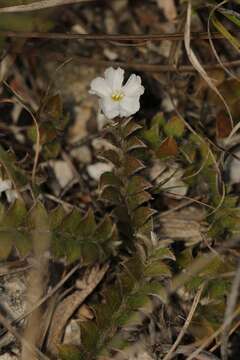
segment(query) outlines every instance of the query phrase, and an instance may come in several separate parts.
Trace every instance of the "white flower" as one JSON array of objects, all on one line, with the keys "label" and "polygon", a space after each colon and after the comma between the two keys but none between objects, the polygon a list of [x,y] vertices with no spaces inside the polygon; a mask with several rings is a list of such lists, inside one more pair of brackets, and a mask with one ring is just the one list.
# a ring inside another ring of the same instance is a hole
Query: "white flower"
[{"label": "white flower", "polygon": [[0,194],[4,192],[6,193],[7,201],[10,203],[14,201],[18,196],[17,192],[16,190],[12,190],[12,182],[9,180],[2,180],[0,177]]},{"label": "white flower", "polygon": [[141,84],[141,77],[134,74],[131,75],[125,85],[123,85],[124,75],[124,70],[120,68],[115,69],[111,67],[106,69],[104,73],[104,78],[98,77],[91,82],[91,88],[89,92],[92,94],[98,95],[100,98],[100,106],[104,114],[108,119],[112,119],[118,116],[123,117],[127,117],[132,115],[137,112],[140,108],[140,104],[139,100],[140,96],[144,93],[144,88]]}]

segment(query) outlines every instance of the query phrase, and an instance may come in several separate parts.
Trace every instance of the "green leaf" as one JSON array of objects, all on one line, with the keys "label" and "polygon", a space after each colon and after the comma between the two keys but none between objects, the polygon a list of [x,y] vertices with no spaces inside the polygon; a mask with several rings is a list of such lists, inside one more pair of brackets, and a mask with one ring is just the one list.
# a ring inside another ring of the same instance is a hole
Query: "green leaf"
[{"label": "green leaf", "polygon": [[10,153],[5,151],[1,145],[0,146],[0,162],[3,166],[10,178],[13,182],[17,188],[20,188],[28,184],[28,180],[26,176],[22,170],[15,165],[15,161]]},{"label": "green leaf", "polygon": [[160,261],[155,261],[152,263],[146,266],[144,271],[144,275],[148,277],[169,277],[171,276],[171,272],[169,268],[166,264],[159,260]]},{"label": "green leaf", "polygon": [[233,36],[227,29],[217,18],[213,16],[212,18],[212,22],[215,27],[230,43],[237,51],[240,49],[240,42],[237,37]]},{"label": "green leaf", "polygon": [[6,260],[10,253],[12,248],[13,244],[14,237],[8,234],[10,233],[6,232],[0,230],[0,245],[1,243],[0,250],[0,261],[2,260]]},{"label": "green leaf", "polygon": [[54,230],[61,225],[62,222],[66,216],[66,213],[63,207],[64,206],[59,205],[53,210],[49,213],[49,221],[50,227],[53,231]]},{"label": "green leaf", "polygon": [[142,207],[138,209],[137,209],[133,215],[133,223],[136,228],[138,228],[145,224],[149,218],[153,216],[156,212],[156,211],[150,208],[146,207]]},{"label": "green leaf", "polygon": [[84,350],[88,353],[92,353],[96,348],[99,338],[101,334],[101,330],[99,329],[98,328],[94,322],[95,321],[89,321],[85,322],[82,322],[81,325],[81,332],[82,346]]},{"label": "green leaf", "polygon": [[82,214],[78,209],[74,208],[72,212],[65,218],[60,227],[61,231],[66,232],[64,233],[76,234],[78,229],[79,223],[81,222],[82,218]]},{"label": "green leaf", "polygon": [[129,182],[127,186],[127,194],[129,195],[133,195],[138,193],[144,190],[150,189],[152,187],[151,183],[150,183],[147,181],[141,176],[133,176],[129,181]]},{"label": "green leaf", "polygon": [[164,129],[165,132],[168,137],[174,137],[179,138],[183,136],[185,126],[184,123],[180,117],[174,116],[165,124]]},{"label": "green leaf", "polygon": [[56,95],[50,96],[45,100],[45,101],[41,110],[44,114],[46,116],[51,118],[49,119],[55,120],[53,121],[59,120],[62,115],[63,111],[63,107],[60,95],[58,94],[54,94]]},{"label": "green leaf", "polygon": [[95,234],[97,240],[100,244],[103,243],[109,239],[113,233],[113,229],[114,230],[112,222],[109,216],[107,214],[97,227]]},{"label": "green leaf", "polygon": [[32,238],[27,233],[23,233],[17,232],[14,241],[14,243],[21,256],[25,256],[31,252],[33,248]]},{"label": "green leaf", "polygon": [[143,139],[152,149],[156,149],[158,148],[160,144],[162,139],[159,133],[159,127],[157,124],[148,129],[141,132],[141,135]]},{"label": "green leaf", "polygon": [[129,208],[131,212],[132,211],[136,209],[136,208],[145,203],[151,200],[152,198],[152,196],[147,192],[143,191],[136,194],[128,196],[126,200]]},{"label": "green leaf", "polygon": [[59,356],[61,360],[77,360],[84,359],[80,356],[82,356],[82,353],[80,349],[76,346],[68,344],[63,344],[59,345],[59,351],[58,356]]},{"label": "green leaf", "polygon": [[90,208],[85,216],[79,223],[77,227],[77,234],[80,234],[82,238],[92,236],[96,230],[96,223],[95,219],[94,214],[91,208]]},{"label": "green leaf", "polygon": [[160,248],[153,249],[153,253],[151,255],[151,259],[160,259],[164,260],[165,259],[176,260],[175,256],[170,249],[162,247],[158,247]]},{"label": "green leaf", "polygon": [[101,189],[105,187],[106,186],[110,186],[114,187],[119,188],[122,186],[122,183],[119,177],[118,177],[112,172],[106,172],[102,174],[100,180],[100,187]]}]

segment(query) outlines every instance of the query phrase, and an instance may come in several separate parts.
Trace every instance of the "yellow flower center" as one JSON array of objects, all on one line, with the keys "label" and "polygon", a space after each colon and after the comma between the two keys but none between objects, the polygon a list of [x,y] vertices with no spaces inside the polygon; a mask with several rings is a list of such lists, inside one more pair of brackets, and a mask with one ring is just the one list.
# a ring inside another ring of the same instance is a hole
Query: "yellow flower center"
[{"label": "yellow flower center", "polygon": [[123,92],[119,91],[115,91],[111,96],[111,97],[114,101],[118,101],[122,100],[124,96]]}]

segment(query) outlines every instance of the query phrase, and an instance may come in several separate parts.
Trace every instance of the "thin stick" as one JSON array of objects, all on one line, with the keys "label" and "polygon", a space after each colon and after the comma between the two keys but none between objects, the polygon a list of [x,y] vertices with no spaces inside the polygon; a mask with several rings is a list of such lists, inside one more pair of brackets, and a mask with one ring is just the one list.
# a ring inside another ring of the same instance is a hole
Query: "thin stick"
[{"label": "thin stick", "polygon": [[0,312],[0,322],[10,333],[14,335],[14,336],[19,342],[23,343],[34,355],[37,354],[40,359],[45,360],[49,360],[49,358],[42,353],[39,349],[34,346],[33,346],[30,344],[20,335],[18,333],[12,326],[8,320],[5,317],[4,318]]},{"label": "thin stick", "polygon": [[[197,348],[190,356],[188,356],[186,360],[192,360],[196,358],[201,352],[203,350],[218,336],[224,331],[226,325],[224,324],[210,336],[203,341],[202,345]],[[239,316],[240,312],[240,306],[238,306],[238,307],[235,311],[231,316],[229,320],[231,319],[231,321],[238,316]]]},{"label": "thin stick", "polygon": [[[120,67],[126,69],[130,69],[138,71],[150,72],[154,73],[169,72],[176,72],[183,73],[188,72],[193,73],[198,71],[191,65],[181,65],[177,66],[168,64],[144,64],[133,62],[128,62],[110,61],[91,59],[87,57],[83,57],[75,55],[70,54],[72,59],[80,64],[85,64],[89,66],[110,67],[110,66],[115,67]],[[36,53],[32,56],[39,56],[43,57],[47,60],[59,61],[63,61],[67,57],[63,54],[55,52],[48,52],[45,57],[43,53],[38,54]],[[208,64],[202,65],[205,70],[210,70],[217,69],[221,68],[221,64],[216,63],[212,64]],[[236,60],[234,61],[229,61],[224,63],[225,66],[230,67],[240,67],[240,60]]]},{"label": "thin stick", "polygon": [[6,7],[0,8],[0,13],[24,12],[30,11],[34,11],[48,8],[66,5],[75,4],[77,3],[92,2],[96,0],[42,0],[40,1],[24,5],[19,5]]},{"label": "thin stick", "polygon": [[[0,30],[0,34],[5,37],[24,38],[30,38],[35,39],[39,38],[42,39],[63,40],[80,40],[107,41],[158,41],[167,40],[176,41],[183,40],[184,34],[180,32],[175,33],[155,34],[133,34],[128,35],[122,34],[86,34],[70,33],[48,32],[33,32],[21,31]],[[208,40],[208,32],[191,32],[190,36],[192,40]],[[211,39],[221,39],[225,37],[222,34],[218,32],[211,32]]]},{"label": "thin stick", "polygon": [[239,259],[238,265],[234,279],[232,284],[231,291],[228,298],[224,318],[223,325],[225,326],[222,335],[221,342],[222,340],[221,348],[221,352],[222,360],[227,360],[228,356],[228,348],[229,330],[231,323],[231,316],[233,312],[236,305],[239,292],[240,284],[240,261]]},{"label": "thin stick", "polygon": [[204,287],[204,285],[202,285],[198,290],[195,297],[191,307],[190,311],[186,320],[176,340],[165,357],[164,356],[163,360],[170,360],[173,356],[175,351],[182,339],[185,333],[191,322],[191,321],[196,309],[201,297],[202,292]]}]

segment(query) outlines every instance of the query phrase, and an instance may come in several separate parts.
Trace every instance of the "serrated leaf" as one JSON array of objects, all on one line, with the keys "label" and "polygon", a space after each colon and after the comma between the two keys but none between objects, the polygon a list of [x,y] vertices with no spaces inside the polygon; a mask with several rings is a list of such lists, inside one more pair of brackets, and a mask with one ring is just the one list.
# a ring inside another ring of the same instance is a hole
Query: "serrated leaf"
[{"label": "serrated leaf", "polygon": [[151,253],[151,258],[158,259],[165,259],[176,260],[176,258],[175,256],[169,248],[160,247],[155,249],[154,248],[152,255]]},{"label": "serrated leaf", "polygon": [[82,353],[80,349],[76,346],[68,344],[62,344],[58,346],[59,351],[58,356],[59,356],[61,360],[78,360],[82,359]]},{"label": "serrated leaf", "polygon": [[167,136],[170,137],[174,137],[179,138],[183,136],[184,131],[185,127],[184,123],[180,117],[174,116],[164,125],[164,130]]},{"label": "serrated leaf", "polygon": [[124,165],[125,175],[128,176],[134,175],[136,173],[145,168],[144,164],[141,161],[134,157],[129,155],[127,155],[124,160]]},{"label": "serrated leaf", "polygon": [[55,120],[59,120],[62,115],[63,109],[63,107],[60,95],[58,94],[54,94],[56,95],[50,96],[49,96],[45,101],[43,105],[42,110],[43,111],[45,115],[49,116],[51,119]]},{"label": "serrated leaf", "polygon": [[171,272],[168,266],[163,262],[159,260],[160,261],[155,261],[145,267],[144,274],[145,276],[150,277],[169,277],[171,276]]},{"label": "serrated leaf", "polygon": [[2,231],[0,229],[0,261],[2,260],[6,260],[10,253],[12,248],[13,244],[14,237],[12,236],[15,234],[9,234],[8,232]]},{"label": "serrated leaf", "polygon": [[101,250],[96,244],[89,242],[85,244],[81,244],[81,250],[79,250],[79,252],[80,256],[78,256],[74,259],[76,260],[79,258],[81,258],[81,262],[83,266],[87,266],[88,265],[93,264],[97,261],[100,260],[104,261],[105,259],[105,254],[102,254],[102,259],[100,259]]},{"label": "serrated leaf", "polygon": [[137,209],[133,215],[133,223],[136,228],[138,228],[145,224],[151,216],[152,217],[156,212],[156,211],[150,208],[146,207],[139,207],[141,208]]},{"label": "serrated leaf", "polygon": [[123,223],[130,224],[131,221],[130,216],[128,213],[128,210],[126,206],[122,205],[120,205],[115,208],[113,212],[115,216],[119,221]]},{"label": "serrated leaf", "polygon": [[4,150],[2,146],[0,146],[0,163],[2,164],[10,178],[13,182],[17,188],[20,188],[27,185],[28,181],[27,177],[23,171],[15,165],[14,159],[13,159],[12,155]]},{"label": "serrated leaf", "polygon": [[101,193],[101,199],[107,201],[111,204],[116,205],[121,204],[122,200],[121,194],[119,192],[115,187],[107,186],[109,187],[105,187]]},{"label": "serrated leaf", "polygon": [[[54,159],[58,156],[61,150],[61,144],[57,138],[56,140],[52,140],[52,141],[47,143],[43,145],[42,150],[42,152],[41,152],[45,160]],[[49,142],[49,139],[48,140]]]},{"label": "serrated leaf", "polygon": [[111,162],[116,166],[119,167],[121,165],[119,153],[115,150],[111,149],[109,150],[107,150],[102,153],[100,157],[101,157]]},{"label": "serrated leaf", "polygon": [[101,334],[101,330],[99,329],[98,328],[94,322],[95,321],[89,321],[85,322],[82,322],[81,325],[81,334],[82,346],[85,351],[91,353],[95,349],[98,342],[98,340]]},{"label": "serrated leaf", "polygon": [[132,211],[136,209],[136,208],[145,203],[151,200],[152,198],[152,196],[147,192],[143,191],[138,193],[137,193],[133,195],[128,196],[126,199],[128,206],[131,212]]},{"label": "serrated leaf", "polygon": [[82,218],[82,214],[78,209],[74,208],[70,214],[65,218],[61,225],[61,231],[72,234],[76,234],[80,221],[81,223]]},{"label": "serrated leaf", "polygon": [[96,230],[97,225],[96,224],[95,217],[92,209],[90,208],[85,216],[79,223],[77,227],[77,234],[79,234],[83,237],[88,237],[92,235],[93,235]]},{"label": "serrated leaf", "polygon": [[145,148],[147,147],[146,144],[137,137],[136,136],[132,136],[127,142],[126,147],[128,152],[133,151],[131,150],[138,149]]},{"label": "serrated leaf", "polygon": [[118,188],[122,186],[122,182],[121,182],[120,178],[119,178],[112,172],[106,172],[102,174],[100,180],[100,187],[101,189],[105,187],[106,186],[110,186]]},{"label": "serrated leaf", "polygon": [[133,195],[142,191],[142,190],[146,190],[151,188],[152,187],[151,183],[150,183],[147,181],[141,176],[133,176],[129,181],[128,185],[127,186],[127,194],[129,195]]},{"label": "serrated leaf", "polygon": [[134,133],[138,130],[142,128],[143,127],[139,124],[131,120],[131,121],[126,124],[123,129],[123,137],[126,138],[133,134]]},{"label": "serrated leaf", "polygon": [[18,232],[15,237],[14,239],[14,243],[17,249],[21,256],[25,256],[32,251],[33,247],[32,238],[27,234]]},{"label": "serrated leaf", "polygon": [[66,212],[63,207],[64,206],[57,206],[56,208],[49,213],[49,220],[50,228],[53,230],[60,226],[63,220],[66,216]]},{"label": "serrated leaf", "polygon": [[113,230],[113,225],[111,220],[109,216],[107,214],[98,226],[97,225],[96,234],[97,240],[99,243],[103,243],[104,242],[111,237],[112,234],[114,229]]},{"label": "serrated leaf", "polygon": [[27,211],[24,202],[20,199],[16,199],[16,200],[10,207],[3,216],[0,222],[0,229],[8,229],[12,230],[16,229],[25,222],[26,218]]}]

